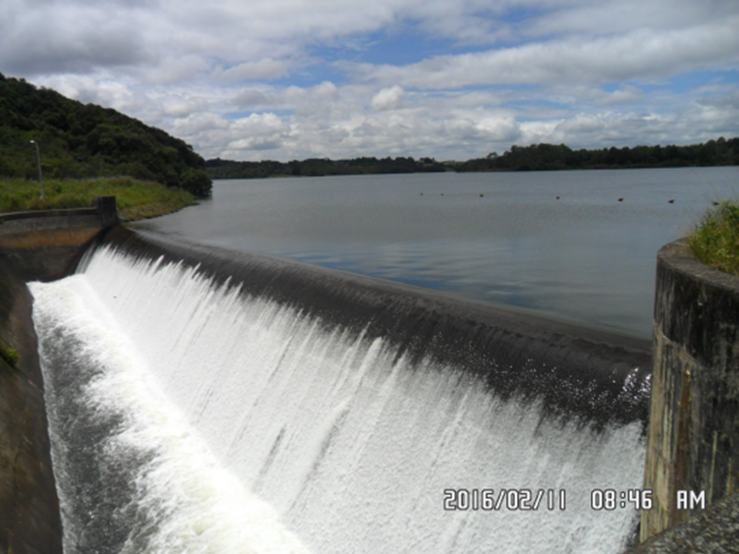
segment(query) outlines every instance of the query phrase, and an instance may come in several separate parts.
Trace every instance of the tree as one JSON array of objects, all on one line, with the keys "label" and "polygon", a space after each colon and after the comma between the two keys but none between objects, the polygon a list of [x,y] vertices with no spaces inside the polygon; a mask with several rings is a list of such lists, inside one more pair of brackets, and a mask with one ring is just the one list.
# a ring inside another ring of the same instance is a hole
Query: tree
[{"label": "tree", "polygon": [[181,188],[200,198],[210,197],[212,194],[212,183],[211,179],[205,170],[189,168],[183,172],[180,183]]}]

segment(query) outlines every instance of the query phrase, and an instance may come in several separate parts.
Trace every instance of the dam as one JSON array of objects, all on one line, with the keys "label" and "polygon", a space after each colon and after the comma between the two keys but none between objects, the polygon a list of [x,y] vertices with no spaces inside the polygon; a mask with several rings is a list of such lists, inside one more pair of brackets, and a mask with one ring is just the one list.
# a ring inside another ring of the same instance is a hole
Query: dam
[{"label": "dam", "polygon": [[[642,487],[651,368],[650,342],[550,321],[373,278],[190,243],[162,235],[113,227],[88,248],[74,275],[52,282],[31,284],[55,472],[63,523],[65,552],[439,552],[621,552],[636,540],[639,512],[625,494]],[[624,502],[605,506],[602,491],[624,492]]]}]

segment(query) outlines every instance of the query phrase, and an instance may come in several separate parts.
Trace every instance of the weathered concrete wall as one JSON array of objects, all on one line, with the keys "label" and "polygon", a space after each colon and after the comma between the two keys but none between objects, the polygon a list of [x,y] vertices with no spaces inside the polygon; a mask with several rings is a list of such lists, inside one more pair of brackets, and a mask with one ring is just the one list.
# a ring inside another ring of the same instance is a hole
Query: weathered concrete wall
[{"label": "weathered concrete wall", "polygon": [[57,279],[70,273],[87,244],[103,229],[118,222],[115,197],[100,197],[95,208],[36,212],[25,212],[0,215],[0,343],[20,353],[20,360],[14,366],[0,357],[0,553],[62,553],[62,531],[58,500],[52,468],[42,380],[32,317],[32,297],[24,281]]},{"label": "weathered concrete wall", "polygon": [[705,492],[706,504],[711,504],[727,496],[739,487],[739,278],[711,269],[693,257],[684,239],[665,245],[658,254],[654,333],[654,364],[644,487],[654,490],[654,508],[642,513],[640,534],[643,541],[665,529],[678,525],[699,514],[702,509],[686,510],[677,508],[677,491]]},{"label": "weathered concrete wall", "polygon": [[82,246],[89,242],[104,228],[112,226],[118,222],[115,197],[99,197],[95,208],[59,210],[50,210],[42,212],[20,212],[0,215],[0,249],[22,279],[26,281],[37,280],[48,281],[57,279],[69,273],[75,265]]},{"label": "weathered concrete wall", "polygon": [[0,553],[56,553],[62,551],[62,535],[59,508],[50,456],[48,430],[44,405],[43,386],[37,351],[36,337],[31,316],[32,298],[25,284],[9,267],[8,261],[0,254],[0,343],[19,352],[20,358],[14,367],[0,358]]}]

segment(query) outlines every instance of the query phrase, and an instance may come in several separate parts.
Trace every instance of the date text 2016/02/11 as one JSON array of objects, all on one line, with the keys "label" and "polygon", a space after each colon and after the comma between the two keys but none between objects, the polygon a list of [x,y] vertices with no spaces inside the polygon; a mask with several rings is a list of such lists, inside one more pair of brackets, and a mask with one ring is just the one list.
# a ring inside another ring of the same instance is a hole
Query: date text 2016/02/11
[{"label": "date text 2016/02/11", "polygon": [[470,489],[459,488],[461,489],[444,489],[444,510],[451,511],[479,510],[488,511],[506,510],[513,511],[535,511],[541,508],[548,510],[566,510],[566,495],[565,490],[541,489],[534,491],[527,489]]}]

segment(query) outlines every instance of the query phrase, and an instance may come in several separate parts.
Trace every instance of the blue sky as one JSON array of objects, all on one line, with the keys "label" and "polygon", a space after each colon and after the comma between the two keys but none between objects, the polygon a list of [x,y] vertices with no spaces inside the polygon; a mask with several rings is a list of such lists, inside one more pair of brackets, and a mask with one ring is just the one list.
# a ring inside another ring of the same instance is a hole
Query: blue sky
[{"label": "blue sky", "polygon": [[0,7],[0,72],[58,90],[69,97],[112,107],[190,142],[203,156],[242,160],[404,156],[467,159],[519,145],[546,142],[589,148],[646,144],[683,144],[739,135],[739,2],[720,0],[375,0],[214,0],[209,3],[192,0],[5,0]]}]

